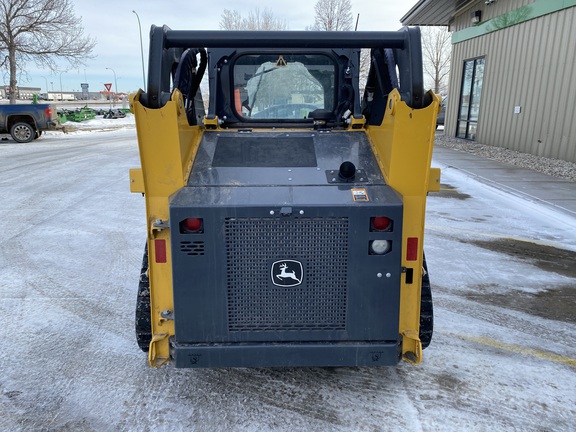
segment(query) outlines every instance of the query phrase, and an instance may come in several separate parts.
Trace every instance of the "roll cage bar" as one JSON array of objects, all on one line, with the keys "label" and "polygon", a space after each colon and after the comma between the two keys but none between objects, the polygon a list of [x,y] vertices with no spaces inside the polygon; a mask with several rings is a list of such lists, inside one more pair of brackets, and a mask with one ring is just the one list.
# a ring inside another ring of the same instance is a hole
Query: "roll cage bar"
[{"label": "roll cage bar", "polygon": [[[371,92],[371,101],[375,95],[379,105],[385,104],[387,94],[394,88],[398,88],[403,101],[413,108],[418,109],[427,105],[423,83],[422,58],[419,28],[411,28],[405,27],[397,31],[320,32],[316,31],[208,31],[172,30],[166,26],[160,27],[153,25],[150,32],[150,43],[147,91],[141,95],[140,100],[143,105],[149,108],[161,108],[170,100],[171,84],[183,54],[188,49],[192,49],[195,58],[196,53],[200,53],[205,61],[206,49],[228,48],[277,49],[344,49],[359,50],[363,48],[371,48],[371,63],[364,98]],[[375,112],[377,117],[382,116],[386,106],[366,109],[364,105],[364,111],[371,113]],[[358,103],[354,103],[353,116],[359,118],[363,114]],[[215,71],[210,71],[210,91],[214,90],[213,80]],[[198,67],[193,63],[194,73],[199,70],[204,71],[205,65]],[[210,106],[209,116],[214,116],[214,107]],[[191,80],[199,84],[201,76]],[[211,94],[211,105],[214,100]],[[357,78],[355,84],[357,90]]]}]

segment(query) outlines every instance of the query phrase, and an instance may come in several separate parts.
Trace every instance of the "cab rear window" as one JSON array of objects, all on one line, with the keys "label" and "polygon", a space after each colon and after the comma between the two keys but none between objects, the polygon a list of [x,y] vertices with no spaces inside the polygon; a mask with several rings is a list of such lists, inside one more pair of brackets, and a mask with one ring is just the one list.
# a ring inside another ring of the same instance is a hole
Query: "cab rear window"
[{"label": "cab rear window", "polygon": [[308,118],[308,114],[314,110],[321,109],[330,111],[334,110],[336,65],[329,56],[318,54],[303,55],[277,54],[260,54],[258,55],[242,55],[235,62],[233,67],[234,107],[237,114],[241,119],[249,121],[268,120],[299,120]]}]

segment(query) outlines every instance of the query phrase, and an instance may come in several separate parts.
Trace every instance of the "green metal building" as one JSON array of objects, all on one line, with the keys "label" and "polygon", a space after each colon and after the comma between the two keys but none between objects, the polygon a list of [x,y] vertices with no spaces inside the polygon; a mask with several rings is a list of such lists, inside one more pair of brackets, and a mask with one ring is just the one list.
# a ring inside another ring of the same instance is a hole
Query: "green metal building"
[{"label": "green metal building", "polygon": [[532,154],[576,162],[576,0],[420,0],[401,20],[403,25],[424,25],[447,26],[452,35],[452,53],[449,95],[445,124],[445,134]]}]

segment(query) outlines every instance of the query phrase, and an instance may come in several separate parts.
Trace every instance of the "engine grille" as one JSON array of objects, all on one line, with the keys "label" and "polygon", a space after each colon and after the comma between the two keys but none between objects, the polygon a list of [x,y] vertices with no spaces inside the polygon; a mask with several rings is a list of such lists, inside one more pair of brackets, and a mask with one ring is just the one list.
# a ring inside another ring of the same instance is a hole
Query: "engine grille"
[{"label": "engine grille", "polygon": [[[225,221],[227,268],[228,326],[230,331],[334,330],[344,330],[346,325],[347,296],[348,230],[348,217],[327,217],[323,218],[293,218],[287,219],[230,218]],[[303,283],[295,287],[278,287],[271,283],[270,268],[272,261],[292,258],[303,263]]]}]

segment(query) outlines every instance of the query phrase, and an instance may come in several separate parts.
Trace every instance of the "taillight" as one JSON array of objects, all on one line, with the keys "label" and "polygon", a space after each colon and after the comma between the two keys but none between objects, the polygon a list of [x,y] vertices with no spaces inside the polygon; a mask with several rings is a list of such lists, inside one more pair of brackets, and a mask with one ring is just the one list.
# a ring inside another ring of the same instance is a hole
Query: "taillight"
[{"label": "taillight", "polygon": [[198,233],[203,232],[203,219],[199,218],[188,218],[180,222],[180,229],[181,233]]},{"label": "taillight", "polygon": [[51,107],[49,105],[46,109],[45,107],[45,113],[47,118],[49,119],[53,118],[52,117]]},{"label": "taillight", "polygon": [[[390,218],[383,216],[379,216],[375,217],[370,217],[370,232],[388,232],[392,231],[393,222]],[[391,251],[392,247],[392,241],[383,239],[378,239],[374,240],[369,240],[369,255],[384,255]]]},{"label": "taillight", "polygon": [[371,231],[390,231],[392,227],[392,221],[391,219],[387,217],[382,216],[380,217],[375,217],[371,218]]}]

